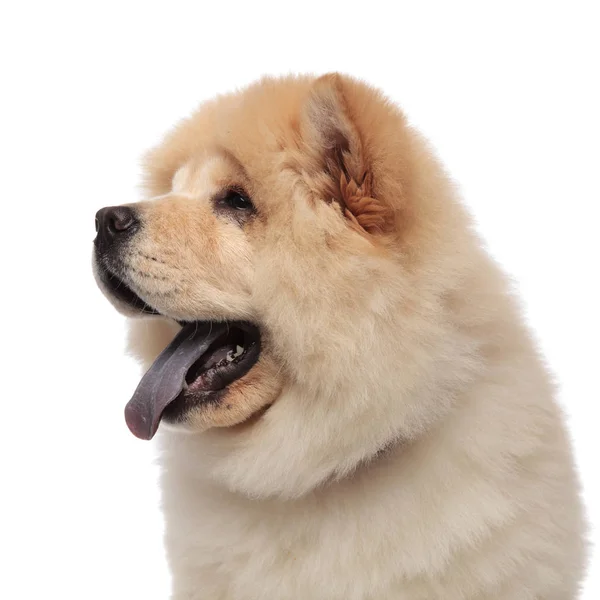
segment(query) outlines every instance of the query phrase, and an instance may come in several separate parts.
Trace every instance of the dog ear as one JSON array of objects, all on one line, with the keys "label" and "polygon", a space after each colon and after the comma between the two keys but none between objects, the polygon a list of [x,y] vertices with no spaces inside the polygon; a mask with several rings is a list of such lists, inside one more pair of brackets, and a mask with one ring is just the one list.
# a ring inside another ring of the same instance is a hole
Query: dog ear
[{"label": "dog ear", "polygon": [[383,203],[373,196],[373,185],[371,165],[348,100],[351,90],[342,77],[336,74],[321,76],[315,83],[304,107],[300,125],[302,138],[311,158],[313,181],[318,184],[320,194],[327,201],[337,201],[353,228],[364,234],[384,233],[391,224],[392,218],[391,212]]}]

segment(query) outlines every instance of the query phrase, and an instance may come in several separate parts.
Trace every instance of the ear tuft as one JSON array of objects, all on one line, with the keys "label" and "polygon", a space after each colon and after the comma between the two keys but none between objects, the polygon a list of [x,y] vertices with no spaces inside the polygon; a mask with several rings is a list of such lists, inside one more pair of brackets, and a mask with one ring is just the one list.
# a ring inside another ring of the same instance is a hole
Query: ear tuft
[{"label": "ear tuft", "polygon": [[391,210],[371,196],[371,174],[365,175],[360,186],[353,179],[347,180],[343,172],[340,177],[340,193],[344,214],[349,220],[354,228],[370,234],[385,233],[391,223],[392,217]]},{"label": "ear tuft", "polygon": [[313,182],[327,182],[323,190],[316,190],[325,201],[337,201],[353,229],[363,234],[385,233],[392,225],[392,211],[373,195],[373,185],[369,159],[355,119],[351,110],[351,99],[352,85],[336,74],[322,76],[316,81],[305,106],[301,120],[301,133],[311,164],[310,172]]}]

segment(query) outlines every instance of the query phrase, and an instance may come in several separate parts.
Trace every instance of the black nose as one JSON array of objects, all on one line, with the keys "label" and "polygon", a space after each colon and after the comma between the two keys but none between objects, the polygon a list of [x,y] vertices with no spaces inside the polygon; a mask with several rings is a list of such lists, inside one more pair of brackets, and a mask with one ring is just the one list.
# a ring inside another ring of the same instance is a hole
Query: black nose
[{"label": "black nose", "polygon": [[94,242],[99,251],[106,251],[115,240],[125,237],[125,234],[132,233],[136,229],[139,222],[133,209],[126,206],[104,207],[96,213],[95,222],[97,235]]}]

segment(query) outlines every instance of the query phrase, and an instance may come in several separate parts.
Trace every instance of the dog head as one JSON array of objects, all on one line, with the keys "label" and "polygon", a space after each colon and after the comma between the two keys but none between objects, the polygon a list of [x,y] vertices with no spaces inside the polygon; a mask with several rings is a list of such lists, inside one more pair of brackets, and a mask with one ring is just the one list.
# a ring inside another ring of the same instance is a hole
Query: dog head
[{"label": "dog head", "polygon": [[[232,488],[256,495],[300,495],[332,477],[341,477],[397,440],[414,438],[448,408],[456,385],[464,375],[463,357],[468,351],[457,340],[445,306],[468,262],[462,249],[472,245],[465,218],[440,167],[418,135],[408,127],[402,114],[379,93],[359,82],[336,74],[317,78],[266,79],[241,92],[218,98],[178,125],[146,158],[146,201],[103,209],[96,215],[95,266],[97,282],[116,308],[127,315],[145,317],[155,328],[168,327],[174,339],[148,370],[127,410],[128,425],[139,437],[151,438],[161,422],[194,433],[186,444],[213,444],[212,473]],[[146,357],[153,352],[138,344],[139,353]]]}]

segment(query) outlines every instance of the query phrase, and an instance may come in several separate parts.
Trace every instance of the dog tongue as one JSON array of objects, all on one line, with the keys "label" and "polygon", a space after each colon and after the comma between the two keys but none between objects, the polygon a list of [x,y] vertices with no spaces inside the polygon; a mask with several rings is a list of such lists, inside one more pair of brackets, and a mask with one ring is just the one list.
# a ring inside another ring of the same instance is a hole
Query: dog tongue
[{"label": "dog tongue", "polygon": [[140,439],[150,440],[157,431],[162,414],[166,407],[177,398],[184,388],[186,374],[193,364],[207,351],[209,347],[226,329],[226,323],[202,322],[186,324],[175,338],[162,352],[144,375],[125,409],[126,423],[133,434]]}]

